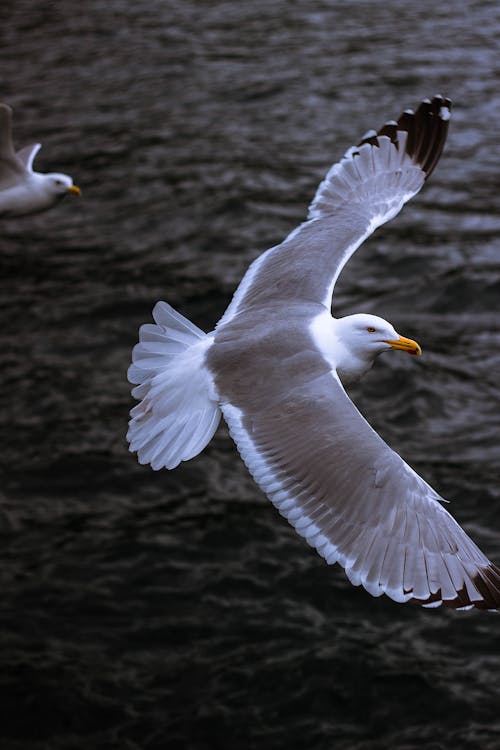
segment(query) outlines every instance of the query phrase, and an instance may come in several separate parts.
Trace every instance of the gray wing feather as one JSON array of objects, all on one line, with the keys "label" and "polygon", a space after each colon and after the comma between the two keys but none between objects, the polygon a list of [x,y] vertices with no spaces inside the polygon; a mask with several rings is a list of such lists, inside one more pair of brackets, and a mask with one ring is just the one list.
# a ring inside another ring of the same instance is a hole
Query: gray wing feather
[{"label": "gray wing feather", "polygon": [[359,246],[377,227],[395,217],[407,201],[418,192],[434,168],[441,154],[446,138],[451,102],[437,95],[430,101],[425,99],[415,113],[408,110],[402,114],[397,122],[386,123],[378,132],[364,138],[358,146],[350,148],[341,161],[331,167],[318,189],[309,210],[308,220],[295,229],[282,243],[261,255],[248,269],[219,325],[227,323],[235,315],[278,298],[289,299],[294,297],[319,303],[330,309],[334,285],[344,265]]},{"label": "gray wing feather", "polygon": [[18,159],[24,166],[27,171],[32,172],[33,170],[33,163],[36,156],[41,147],[41,143],[37,143],[28,145],[17,151],[16,156]]},{"label": "gray wing feather", "polygon": [[9,187],[18,183],[20,178],[26,174],[26,168],[22,162],[15,153],[12,140],[12,112],[11,108],[0,102],[0,190]]}]

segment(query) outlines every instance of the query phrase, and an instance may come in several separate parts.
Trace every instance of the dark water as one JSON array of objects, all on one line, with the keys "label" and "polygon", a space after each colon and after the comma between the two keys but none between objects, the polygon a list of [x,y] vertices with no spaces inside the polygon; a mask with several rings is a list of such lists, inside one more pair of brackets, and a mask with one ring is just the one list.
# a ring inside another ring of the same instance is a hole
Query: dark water
[{"label": "dark water", "polygon": [[492,558],[500,563],[500,430],[499,63],[500,6],[495,2],[258,2],[88,0],[85,4],[3,0],[0,11],[0,98],[15,107],[16,143],[44,142],[36,166],[71,173],[85,196],[37,217],[2,222],[0,297],[2,304],[2,511],[0,644],[0,747],[4,750],[185,750],[296,749],[319,750],[500,749],[500,620],[498,616],[404,607],[350,587],[340,569],[327,567],[278,515],[249,478],[224,428],[202,456],[170,473],[139,467],[123,441],[131,401],[125,375],[131,348],[156,299],[166,299],[207,331],[217,322],[249,262],[299,223],[323,173],[364,131],[438,91],[453,98],[455,109],[445,156],[423,193],[390,225],[381,228],[350,263],[337,287],[336,313],[373,311],[391,320],[401,332],[420,341],[426,355],[419,360],[396,355],[384,357],[354,395],[361,408],[384,437],[452,503],[451,510]]}]

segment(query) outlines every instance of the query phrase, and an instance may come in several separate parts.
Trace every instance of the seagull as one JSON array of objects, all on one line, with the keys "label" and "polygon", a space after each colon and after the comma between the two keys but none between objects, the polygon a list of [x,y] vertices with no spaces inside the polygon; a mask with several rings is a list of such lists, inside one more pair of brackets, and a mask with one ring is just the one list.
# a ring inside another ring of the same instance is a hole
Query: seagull
[{"label": "seagull", "polygon": [[8,217],[19,216],[41,212],[49,208],[59,201],[67,194],[79,196],[81,192],[68,175],[57,173],[42,174],[33,170],[33,162],[41,147],[39,143],[27,146],[15,153],[12,140],[12,109],[4,103],[0,103],[0,217]]},{"label": "seagull", "polygon": [[214,332],[206,334],[165,302],[158,302],[153,311],[154,324],[143,324],[127,375],[138,403],[131,411],[127,438],[140,463],[170,469],[198,454],[210,441],[223,414],[241,456],[253,478],[281,514],[329,564],[340,563],[351,582],[377,597],[383,594],[400,603],[412,601],[430,608],[443,604],[455,609],[500,609],[500,573],[443,506],[444,499],[379,437],[354,405],[343,387],[362,378],[380,354],[396,349],[418,357],[422,353],[418,343],[397,333],[391,324],[375,315],[357,314],[336,318],[330,313],[335,282],[350,256],[376,228],[394,217],[421,188],[439,161],[446,137],[451,108],[450,100],[437,95],[366,135],[333,166],[319,186],[305,222],[251,264]]}]

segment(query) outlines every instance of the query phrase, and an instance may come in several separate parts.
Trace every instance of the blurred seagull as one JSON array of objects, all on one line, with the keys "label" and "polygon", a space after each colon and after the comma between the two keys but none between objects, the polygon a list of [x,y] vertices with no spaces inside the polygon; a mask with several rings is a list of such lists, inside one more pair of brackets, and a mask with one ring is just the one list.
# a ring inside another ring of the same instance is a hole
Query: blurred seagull
[{"label": "blurred seagull", "polygon": [[353,585],[361,585],[375,597],[385,593],[397,602],[415,601],[429,608],[442,604],[459,609],[500,609],[500,570],[490,562],[441,504],[443,499],[382,440],[361,415],[342,387],[365,374],[379,354],[395,349],[420,356],[418,343],[399,335],[390,323],[374,315],[358,314],[336,319],[330,313],[335,281],[350,256],[376,228],[394,217],[408,200],[417,193],[438,162],[446,138],[451,102],[439,96],[423,101],[415,113],[407,109],[397,121],[388,121],[378,132],[370,131],[330,169],[310,205],[308,218],[279,245],[268,250],[252,263],[215,331],[207,335],[162,301],[153,308],[154,324],[142,325],[128,376],[139,404],[132,410],[127,437],[141,464],[170,469],[198,454],[212,438],[222,413],[244,461],[257,483],[280,512],[329,564],[339,561]]},{"label": "blurred seagull", "polygon": [[6,105],[0,102],[0,216],[20,216],[39,212],[48,209],[68,194],[75,195],[80,195],[80,190],[67,175],[59,173],[52,173],[44,174],[33,171],[33,161],[42,144],[35,144],[24,147],[16,153],[13,146],[12,137],[12,109]]}]

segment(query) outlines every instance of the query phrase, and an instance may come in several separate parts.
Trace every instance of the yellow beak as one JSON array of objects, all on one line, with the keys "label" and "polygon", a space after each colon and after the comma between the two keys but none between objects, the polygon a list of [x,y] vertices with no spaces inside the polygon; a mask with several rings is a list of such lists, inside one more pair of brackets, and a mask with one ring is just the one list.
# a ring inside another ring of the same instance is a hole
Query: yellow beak
[{"label": "yellow beak", "polygon": [[399,339],[393,340],[384,340],[384,342],[390,345],[394,349],[405,351],[412,355],[416,356],[420,356],[422,352],[420,345],[415,341],[411,339],[400,336]]},{"label": "yellow beak", "polygon": [[81,191],[80,188],[75,185],[72,185],[68,190],[67,192],[71,194],[76,196],[80,196],[81,195]]}]

